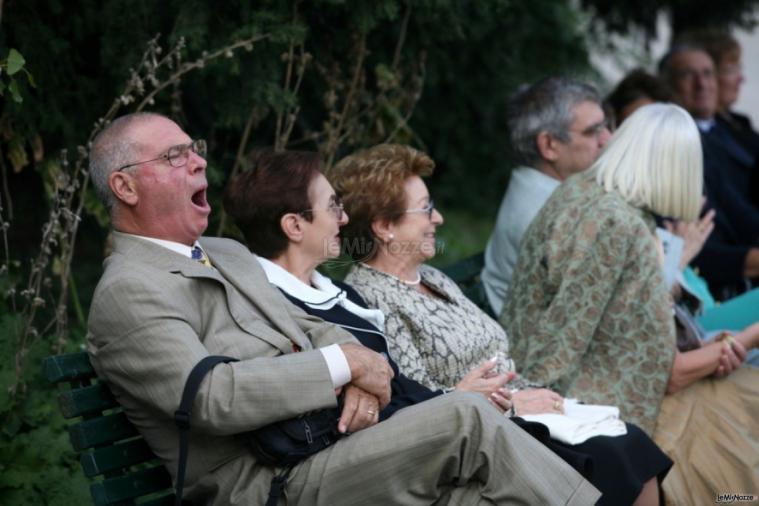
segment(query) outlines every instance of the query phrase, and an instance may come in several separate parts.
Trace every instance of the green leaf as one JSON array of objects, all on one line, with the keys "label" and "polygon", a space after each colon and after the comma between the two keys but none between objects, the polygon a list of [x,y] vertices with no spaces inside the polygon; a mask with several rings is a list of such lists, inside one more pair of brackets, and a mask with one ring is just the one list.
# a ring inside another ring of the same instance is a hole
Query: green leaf
[{"label": "green leaf", "polygon": [[7,61],[7,66],[6,71],[9,75],[13,75],[22,69],[25,63],[24,57],[15,49],[11,48],[8,54]]},{"label": "green leaf", "polygon": [[36,88],[36,84],[33,77],[31,73],[27,71],[26,74],[29,85],[33,88]]},{"label": "green leaf", "polygon": [[6,86],[4,82],[0,80],[0,96],[2,96],[4,95],[4,91]]},{"label": "green leaf", "polygon": [[23,102],[23,98],[20,93],[17,82],[13,79],[9,82],[8,90],[10,91],[12,98],[15,102],[19,103]]}]

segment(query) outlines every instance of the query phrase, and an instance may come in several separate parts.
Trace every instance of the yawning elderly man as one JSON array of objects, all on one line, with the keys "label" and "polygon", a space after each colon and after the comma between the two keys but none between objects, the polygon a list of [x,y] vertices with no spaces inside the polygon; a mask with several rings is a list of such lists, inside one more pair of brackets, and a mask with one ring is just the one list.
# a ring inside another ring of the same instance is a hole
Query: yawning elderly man
[{"label": "yawning elderly man", "polygon": [[228,239],[202,238],[211,211],[206,195],[205,142],[191,139],[174,121],[153,113],[137,113],[116,119],[93,141],[90,169],[95,187],[109,209],[113,228],[113,249],[95,293],[89,318],[88,351],[100,378],[107,382],[129,417],[176,479],[178,439],[173,417],[190,370],[204,357],[215,354],[236,357],[238,362],[217,365],[203,381],[192,409],[186,496],[196,504],[263,504],[272,476],[282,470],[257,461],[242,433],[316,410],[337,407],[336,390],[343,396],[339,430],[351,434],[299,463],[292,471],[281,504],[407,504],[593,504],[599,493],[576,472],[508,420],[480,395],[453,393],[402,410],[380,424],[375,413],[389,401],[391,372],[383,357],[359,345],[347,332],[310,316],[286,302],[268,282],[254,256],[243,245]]}]

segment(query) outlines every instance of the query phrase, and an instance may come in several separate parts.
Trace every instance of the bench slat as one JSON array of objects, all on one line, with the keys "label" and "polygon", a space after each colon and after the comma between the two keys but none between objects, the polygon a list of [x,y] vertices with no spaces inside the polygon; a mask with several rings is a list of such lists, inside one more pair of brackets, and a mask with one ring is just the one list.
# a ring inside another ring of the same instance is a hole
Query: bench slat
[{"label": "bench slat", "polygon": [[85,476],[92,477],[110,472],[116,470],[126,468],[133,465],[153,461],[156,457],[143,439],[141,438],[101,448],[98,448],[91,452],[80,454],[80,460]]},{"label": "bench slat", "polygon": [[445,267],[441,269],[445,274],[458,284],[469,284],[477,280],[484,265],[484,253],[481,252],[465,258],[451,265]]},{"label": "bench slat", "polygon": [[109,389],[102,382],[94,385],[68,390],[60,393],[59,398],[59,405],[63,415],[66,419],[87,414],[103,412],[105,410],[115,408],[119,406]]},{"label": "bench slat", "polygon": [[81,379],[94,378],[96,375],[86,352],[76,352],[74,353],[58,355],[48,357],[44,360],[43,367],[45,375],[48,381],[52,383],[57,383]]},{"label": "bench slat", "polygon": [[126,415],[122,412],[80,422],[69,427],[69,434],[71,443],[76,451],[80,451],[107,443],[119,441],[134,436],[138,435],[136,428],[129,422]]},{"label": "bench slat", "polygon": [[[136,429],[128,420],[123,412],[104,415],[103,412],[119,406],[105,383],[90,384],[97,376],[85,351],[48,357],[43,362],[43,373],[50,383],[69,383],[71,388],[59,394],[59,404],[64,417],[71,418],[82,416],[87,418],[68,427],[72,447],[78,452],[93,448],[94,450],[80,455],[80,461],[85,477],[104,475],[112,476],[102,481],[91,483],[90,491],[94,505],[134,505],[136,499],[147,496],[148,500],[141,502],[139,506],[174,506],[174,496],[170,476],[163,465],[144,468],[157,458],[142,438],[132,439],[139,435]],[[132,466],[143,468],[135,471]]]},{"label": "bench slat", "polygon": [[174,506],[175,502],[175,494],[165,495],[165,496],[140,503],[139,506]]},{"label": "bench slat", "polygon": [[499,315],[494,315],[491,307],[482,281],[477,281],[476,283],[470,286],[461,288],[464,295],[469,299],[478,307],[489,316],[497,320]]},{"label": "bench slat", "polygon": [[137,471],[125,476],[108,479],[94,483],[89,487],[96,506],[105,506],[164,490],[171,487],[171,478],[165,467],[158,466],[148,469]]}]

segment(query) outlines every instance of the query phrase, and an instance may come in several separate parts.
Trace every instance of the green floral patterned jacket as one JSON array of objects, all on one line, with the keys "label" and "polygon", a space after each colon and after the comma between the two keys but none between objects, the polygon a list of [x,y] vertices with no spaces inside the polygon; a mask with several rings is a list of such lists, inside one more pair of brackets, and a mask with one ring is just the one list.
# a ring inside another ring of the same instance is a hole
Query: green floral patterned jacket
[{"label": "green floral patterned jacket", "polygon": [[624,420],[638,424],[651,435],[655,427],[660,404],[665,394],[676,347],[671,298],[663,281],[653,233],[655,224],[651,214],[627,203],[615,192],[606,192],[587,173],[571,177],[556,190],[527,230],[522,242],[513,283],[500,318],[512,341],[512,356],[527,379],[545,384],[568,397],[576,397],[586,402],[619,406]]}]

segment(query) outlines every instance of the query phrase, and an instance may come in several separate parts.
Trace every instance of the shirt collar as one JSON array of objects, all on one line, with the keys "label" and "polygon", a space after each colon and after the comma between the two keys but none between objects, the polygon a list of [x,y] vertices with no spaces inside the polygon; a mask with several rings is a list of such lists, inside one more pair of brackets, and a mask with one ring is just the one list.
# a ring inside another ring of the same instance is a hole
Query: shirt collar
[{"label": "shirt collar", "polygon": [[188,246],[184,244],[160,239],[132,234],[125,234],[145,240],[153,243],[175,252],[185,257],[192,258],[192,251],[195,246],[200,247],[199,243],[196,240],[192,246]]},{"label": "shirt collar", "polygon": [[312,286],[307,285],[295,276],[279,265],[267,259],[256,256],[270,282],[288,294],[314,307],[321,309],[328,309],[334,306],[340,297],[345,298],[345,293],[333,284],[329,279],[314,271],[311,277]]},{"label": "shirt collar", "polygon": [[533,167],[521,166],[514,169],[513,173],[518,176],[522,176],[531,182],[531,183],[541,185],[552,190],[556,189],[561,183],[561,181]]},{"label": "shirt collar", "polygon": [[328,310],[339,304],[345,309],[374,325],[379,330],[384,330],[384,314],[379,310],[362,307],[348,299],[345,291],[334,285],[330,279],[316,271],[312,273],[311,280],[312,286],[306,284],[279,265],[267,259],[258,256],[256,257],[263,269],[269,281],[287,294],[303,302],[309,307],[319,310]]},{"label": "shirt collar", "polygon": [[700,132],[704,133],[708,133],[714,126],[715,122],[714,118],[710,118],[708,119],[695,119],[696,124]]}]

